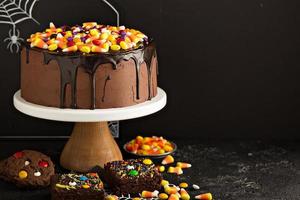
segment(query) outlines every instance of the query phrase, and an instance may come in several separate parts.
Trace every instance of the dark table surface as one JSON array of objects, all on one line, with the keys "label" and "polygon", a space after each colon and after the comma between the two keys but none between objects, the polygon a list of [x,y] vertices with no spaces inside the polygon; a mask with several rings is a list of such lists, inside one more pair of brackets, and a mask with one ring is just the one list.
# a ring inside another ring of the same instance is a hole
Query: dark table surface
[{"label": "dark table surface", "polygon": [[[245,141],[225,140],[221,141],[189,140],[177,140],[178,149],[174,156],[176,161],[184,161],[192,163],[192,168],[184,170],[184,174],[179,176],[164,174],[165,178],[176,184],[184,181],[190,184],[196,184],[200,186],[200,190],[195,191],[189,189],[191,197],[204,192],[211,192],[215,200],[300,200],[300,141]],[[56,169],[59,173],[62,170],[58,163],[59,153],[63,147],[65,140],[2,140],[0,143],[0,159],[4,159],[16,151],[24,149],[32,149],[41,151],[46,154],[50,155],[53,160],[56,164]],[[48,189],[30,190],[20,190],[13,185],[0,180],[0,200],[46,200],[51,198]],[[119,144],[124,144],[120,140]]]}]

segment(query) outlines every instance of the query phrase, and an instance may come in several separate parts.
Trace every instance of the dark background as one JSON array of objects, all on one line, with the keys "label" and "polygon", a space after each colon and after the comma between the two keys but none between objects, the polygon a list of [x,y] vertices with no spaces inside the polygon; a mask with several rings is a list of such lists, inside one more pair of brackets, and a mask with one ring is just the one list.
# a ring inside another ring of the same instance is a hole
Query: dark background
[{"label": "dark background", "polygon": [[[300,41],[300,15],[298,10],[300,6],[299,0],[243,0],[228,0],[224,1],[208,0],[111,0],[112,4],[120,11],[121,24],[142,30],[148,35],[154,37],[158,45],[159,65],[159,86],[168,93],[168,102],[167,107],[158,113],[150,116],[121,122],[121,133],[122,137],[132,136],[138,134],[153,134],[181,138],[191,137],[204,138],[230,138],[234,137],[243,138],[299,138],[300,125],[298,121],[300,113],[300,81],[298,77],[300,73],[299,49]],[[17,54],[11,54],[6,48],[6,44],[0,43],[0,58],[1,62],[0,85],[0,105],[1,135],[68,135],[72,127],[72,123],[55,122],[33,118],[16,111],[12,103],[13,94],[19,89],[19,58]],[[40,26],[30,20],[20,23],[17,27],[21,32],[21,37],[26,38],[32,33],[43,29],[52,21],[59,25],[67,24],[71,25],[87,21],[97,21],[101,23],[115,23],[115,14],[100,0],[53,0],[49,1],[41,0],[36,5],[33,16],[39,21]],[[6,37],[11,26],[0,24],[0,42]]]}]

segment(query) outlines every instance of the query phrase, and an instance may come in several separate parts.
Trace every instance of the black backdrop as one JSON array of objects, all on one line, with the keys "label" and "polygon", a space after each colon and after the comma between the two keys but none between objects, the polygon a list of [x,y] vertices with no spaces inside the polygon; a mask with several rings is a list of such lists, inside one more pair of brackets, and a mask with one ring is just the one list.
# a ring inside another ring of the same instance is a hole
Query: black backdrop
[{"label": "black backdrop", "polygon": [[[133,135],[141,133],[163,135],[183,138],[188,137],[240,137],[244,138],[255,137],[299,138],[300,126],[299,122],[300,108],[300,63],[299,59],[300,33],[300,15],[298,11],[300,6],[298,0],[229,0],[223,1],[207,0],[111,0],[112,4],[120,11],[121,23],[131,27],[137,28],[154,37],[158,45],[159,63],[159,85],[168,93],[168,102],[167,107],[157,114],[138,119],[121,122],[121,136]],[[73,123],[54,122],[32,118],[16,111],[12,104],[12,97],[15,91],[19,89],[19,55],[11,54],[6,48],[6,44],[0,43],[0,64],[1,68],[0,79],[0,105],[1,135],[67,135],[71,129]],[[16,27],[21,30],[21,37],[26,38],[31,33],[45,28],[51,20],[58,25],[80,23],[86,21],[98,21],[102,23],[115,23],[115,14],[100,0],[40,0],[35,7],[33,16],[39,21],[40,26],[29,20],[20,24]],[[0,41],[6,37],[11,26],[0,24]]]}]

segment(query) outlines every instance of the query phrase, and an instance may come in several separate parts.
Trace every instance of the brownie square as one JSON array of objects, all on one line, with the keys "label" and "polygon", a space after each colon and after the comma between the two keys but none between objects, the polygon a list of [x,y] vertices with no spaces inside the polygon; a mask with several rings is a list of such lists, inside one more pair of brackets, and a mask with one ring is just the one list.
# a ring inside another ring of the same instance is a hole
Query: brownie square
[{"label": "brownie square", "polygon": [[127,194],[136,195],[140,194],[144,190],[152,191],[160,189],[160,183],[162,179],[162,175],[158,171],[154,164],[147,165],[143,163],[143,159],[130,159],[132,160],[118,161],[113,161],[108,163],[104,165],[105,175],[105,179],[111,188],[113,192],[119,195],[129,195]]},{"label": "brownie square", "polygon": [[51,177],[51,194],[52,200],[83,200],[81,199],[88,200],[104,200],[104,193],[103,184],[97,173],[77,174],[70,173],[70,174],[55,175]]}]

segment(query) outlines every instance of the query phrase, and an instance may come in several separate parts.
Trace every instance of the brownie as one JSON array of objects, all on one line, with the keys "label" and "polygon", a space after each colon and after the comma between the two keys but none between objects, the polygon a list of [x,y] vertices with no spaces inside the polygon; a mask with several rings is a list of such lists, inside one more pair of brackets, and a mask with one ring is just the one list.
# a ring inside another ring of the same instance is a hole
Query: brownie
[{"label": "brownie", "polygon": [[78,174],[72,173],[67,174],[55,175],[51,177],[51,194],[52,200],[100,200],[104,199],[104,192],[103,183],[99,177],[97,173]]},{"label": "brownie", "polygon": [[130,159],[132,160],[118,161],[114,161],[107,163],[104,167],[105,175],[105,179],[111,188],[113,192],[119,195],[129,195],[127,194],[136,195],[140,194],[144,190],[152,191],[160,189],[160,183],[162,179],[162,175],[158,171],[153,163],[147,165],[143,163],[143,159]]},{"label": "brownie", "polygon": [[0,162],[0,178],[4,180],[15,184],[19,187],[24,188],[37,188],[46,187],[50,185],[50,180],[51,176],[55,174],[54,165],[50,158],[44,154],[36,151],[28,150],[24,150],[18,152],[6,159]]}]

